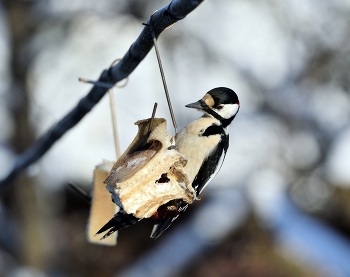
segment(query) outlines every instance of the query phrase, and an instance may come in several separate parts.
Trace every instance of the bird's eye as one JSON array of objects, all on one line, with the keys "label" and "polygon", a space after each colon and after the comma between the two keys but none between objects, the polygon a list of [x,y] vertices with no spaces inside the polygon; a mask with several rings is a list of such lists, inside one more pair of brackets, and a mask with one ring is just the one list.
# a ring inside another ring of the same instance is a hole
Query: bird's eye
[{"label": "bird's eye", "polygon": [[217,108],[218,110],[219,108],[219,110],[223,108],[223,105],[219,105]]}]

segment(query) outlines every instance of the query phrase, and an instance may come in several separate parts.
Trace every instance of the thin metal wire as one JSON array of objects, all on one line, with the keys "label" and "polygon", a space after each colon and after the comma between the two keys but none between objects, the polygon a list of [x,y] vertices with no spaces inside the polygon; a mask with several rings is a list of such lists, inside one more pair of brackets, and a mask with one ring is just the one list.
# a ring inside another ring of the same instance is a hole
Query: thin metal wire
[{"label": "thin metal wire", "polygon": [[[164,30],[168,30],[172,28],[176,23],[176,22],[166,27]],[[153,16],[158,10],[155,10],[152,15]]]},{"label": "thin metal wire", "polygon": [[[152,22],[152,16],[159,10],[156,10],[152,15],[150,19],[150,24],[143,23],[143,25],[150,27],[150,29],[152,36],[158,63],[159,65],[160,70],[163,84],[167,100],[168,105],[172,120],[175,131],[175,138],[177,134],[177,125],[174,113],[172,107],[171,101],[166,82],[164,72],[161,61],[159,50],[157,45],[157,41]],[[171,28],[176,24],[174,23],[165,28],[165,30],[167,30]]]},{"label": "thin metal wire", "polygon": [[[126,86],[127,85],[129,80],[129,76],[127,76],[125,83],[121,85],[118,85],[117,83],[113,86],[117,88],[122,88]],[[119,58],[115,60],[111,63],[110,68],[112,67],[121,61],[121,59]]]},{"label": "thin metal wire", "polygon": [[167,100],[168,105],[172,120],[175,131],[175,137],[177,133],[177,125],[171,102],[170,96],[168,90],[165,78],[164,71],[162,65],[156,38],[154,34],[154,32],[152,29],[153,41],[154,45],[158,62],[161,74],[163,84]]}]

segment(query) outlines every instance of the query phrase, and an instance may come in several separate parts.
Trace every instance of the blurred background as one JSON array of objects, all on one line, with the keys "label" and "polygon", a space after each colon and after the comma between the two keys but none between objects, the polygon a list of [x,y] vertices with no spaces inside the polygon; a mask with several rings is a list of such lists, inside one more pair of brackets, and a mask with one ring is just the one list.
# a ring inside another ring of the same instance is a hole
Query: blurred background
[{"label": "blurred background", "polygon": [[[161,35],[158,41],[175,113],[180,129],[201,114],[184,106],[199,99],[210,89],[220,86],[232,88],[240,97],[241,109],[230,129],[230,147],[221,171],[198,200],[156,242],[149,238],[154,221],[148,219],[119,232],[118,246],[110,247],[88,244],[85,234],[90,205],[66,185],[70,182],[78,184],[86,191],[92,191],[93,168],[103,160],[115,160],[113,136],[108,97],[104,98],[78,125],[61,138],[41,160],[27,169],[0,194],[0,276],[20,277],[41,276],[59,277],[70,276],[231,276],[235,277],[276,276],[329,276],[342,277],[350,276],[350,180],[350,0],[225,1],[217,0],[204,2],[183,20]],[[121,58],[142,30],[142,25],[155,10],[167,5],[169,1],[111,0],[1,0],[0,8],[0,179],[4,178],[12,166],[16,155],[21,153],[60,119],[89,91],[90,85],[77,82],[79,77],[94,79],[117,58]],[[135,121],[150,117],[154,102],[159,102],[157,116],[167,118],[169,132],[174,134],[155,55],[153,50],[131,75],[125,88],[115,90],[119,133],[122,151],[127,147],[137,132]]]}]

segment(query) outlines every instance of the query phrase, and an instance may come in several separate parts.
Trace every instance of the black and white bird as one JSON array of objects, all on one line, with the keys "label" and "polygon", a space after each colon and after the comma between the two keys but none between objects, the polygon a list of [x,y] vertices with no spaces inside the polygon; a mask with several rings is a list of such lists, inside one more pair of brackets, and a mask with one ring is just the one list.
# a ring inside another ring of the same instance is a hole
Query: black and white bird
[{"label": "black and white bird", "polygon": [[[229,127],[239,110],[240,106],[239,100],[235,92],[229,88],[221,87],[213,89],[206,93],[202,99],[194,103],[186,105],[186,107],[196,109],[205,113],[203,116],[187,125],[176,137],[176,144],[178,151],[186,156],[188,161],[185,167],[193,187],[198,196],[220,170],[229,146]],[[160,207],[156,215],[156,222],[151,234],[151,238],[157,239],[189,205],[181,200],[176,200]]]},{"label": "black and white bird", "polygon": [[[205,113],[202,117],[188,124],[176,137],[176,147],[181,154],[185,155],[188,160],[185,169],[195,191],[198,196],[220,170],[229,146],[229,127],[239,110],[240,106],[239,100],[235,92],[229,88],[219,87],[211,90],[205,94],[203,98],[196,102],[186,105],[186,107],[196,109]],[[156,222],[151,233],[151,238],[157,239],[189,205],[180,199],[178,200],[173,200],[159,207],[155,215]],[[97,232],[99,234],[108,231],[104,238],[116,231],[134,224],[141,220],[129,214],[122,210]]]}]

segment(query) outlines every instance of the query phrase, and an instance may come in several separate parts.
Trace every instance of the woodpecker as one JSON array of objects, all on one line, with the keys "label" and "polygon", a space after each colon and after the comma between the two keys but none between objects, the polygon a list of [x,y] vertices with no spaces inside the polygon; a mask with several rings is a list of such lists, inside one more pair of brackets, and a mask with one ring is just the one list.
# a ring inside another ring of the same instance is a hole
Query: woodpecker
[{"label": "woodpecker", "polygon": [[[196,102],[186,105],[186,107],[196,109],[205,113],[200,118],[188,124],[176,137],[175,143],[178,150],[181,154],[185,155],[188,160],[185,169],[192,184],[192,186],[198,196],[219,171],[224,160],[229,144],[229,127],[239,110],[240,106],[240,102],[235,92],[229,88],[219,87],[211,90],[205,94],[203,98]],[[188,204],[180,199],[175,199],[159,207],[154,217],[156,221],[151,234],[151,238],[157,239],[172,223],[179,215],[187,209]],[[108,236],[114,232],[127,227],[136,223],[140,220],[121,209],[112,219],[96,233],[99,234],[108,231],[102,238],[102,239]],[[112,199],[117,204],[118,199]]]},{"label": "woodpecker", "polygon": [[[211,90],[205,94],[203,98],[196,102],[186,105],[186,107],[196,109],[205,113],[202,117],[188,124],[176,137],[176,146],[179,152],[187,157],[188,161],[185,167],[185,169],[189,176],[193,188],[198,196],[209,183],[218,173],[224,160],[229,144],[229,127],[239,110],[240,106],[239,100],[235,92],[229,88],[219,87]],[[151,238],[157,239],[172,223],[179,215],[187,209],[188,204],[181,200],[174,200],[160,207],[155,215],[156,221],[151,234]]]}]

